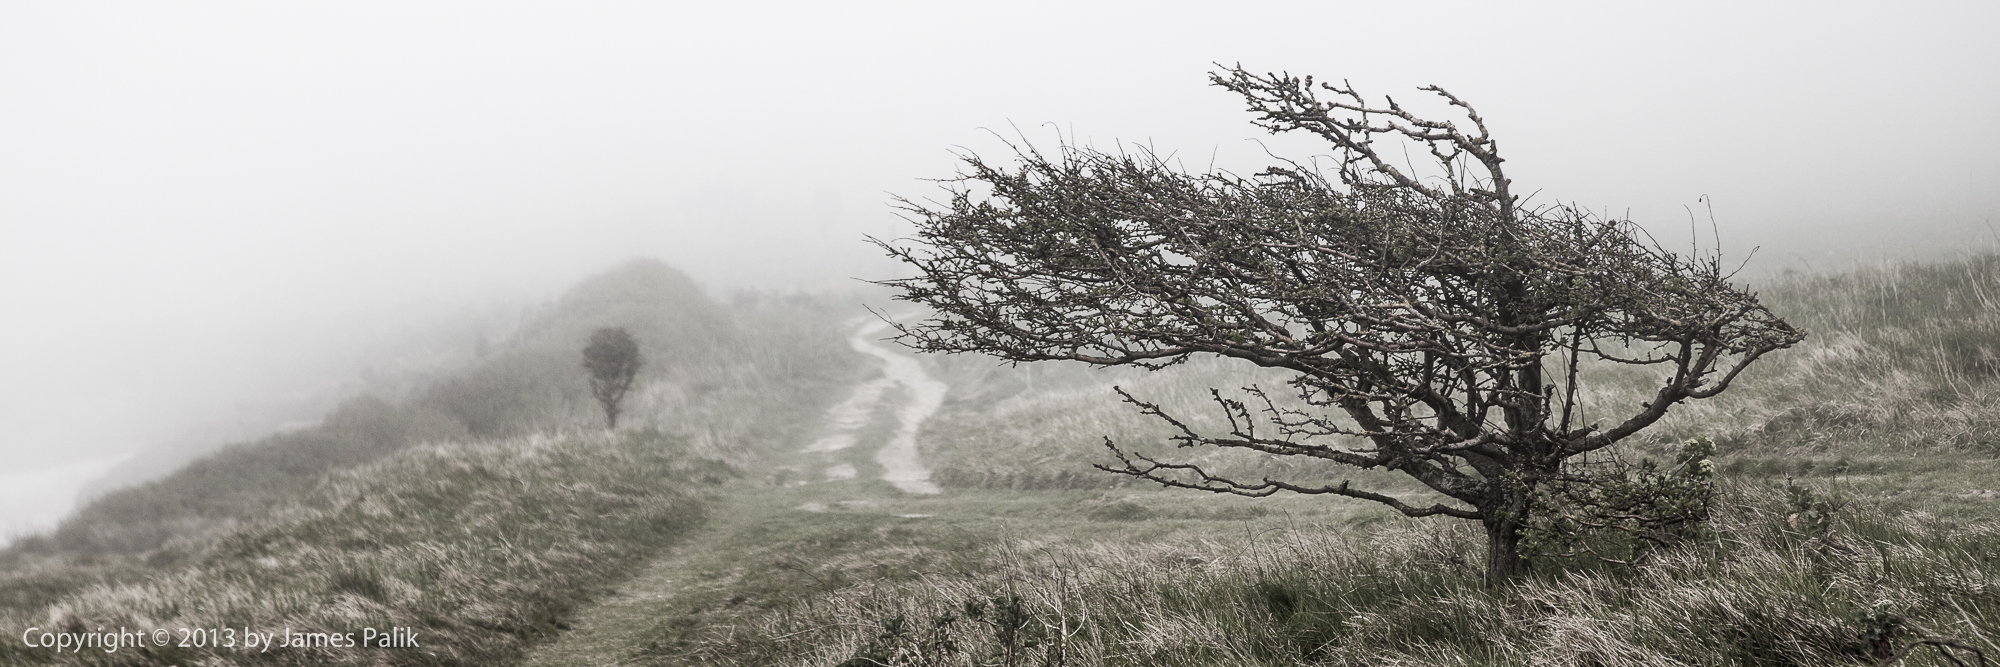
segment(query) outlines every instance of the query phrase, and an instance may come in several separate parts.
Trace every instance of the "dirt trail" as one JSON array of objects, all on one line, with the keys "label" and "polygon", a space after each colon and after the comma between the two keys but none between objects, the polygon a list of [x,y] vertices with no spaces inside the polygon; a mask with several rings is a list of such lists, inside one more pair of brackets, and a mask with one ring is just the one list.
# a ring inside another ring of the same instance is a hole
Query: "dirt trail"
[{"label": "dirt trail", "polygon": [[906,493],[937,494],[941,490],[929,481],[930,471],[922,462],[916,443],[916,435],[923,422],[936,412],[942,404],[948,385],[929,376],[915,358],[893,353],[870,341],[866,337],[885,328],[887,324],[878,320],[865,327],[849,340],[856,350],[883,359],[885,375],[907,389],[906,403],[897,410],[898,427],[890,439],[875,455],[875,461],[885,468],[884,479]]},{"label": "dirt trail", "polygon": [[[717,501],[718,510],[708,522],[647,565],[617,593],[579,612],[569,630],[553,642],[532,648],[521,663],[537,667],[574,667],[647,663],[637,657],[647,645],[662,636],[661,624],[686,613],[689,601],[761,575],[725,561],[765,540],[756,536],[804,516],[827,517],[830,509],[850,520],[863,515],[854,510],[885,512],[896,520],[919,520],[932,515],[888,508],[907,502],[926,502],[911,496],[940,494],[920,456],[914,439],[921,424],[940,407],[948,385],[929,376],[915,359],[892,351],[872,340],[889,326],[878,319],[859,324],[848,343],[858,352],[882,360],[884,376],[857,384],[846,399],[825,414],[825,435],[778,464],[803,463],[826,467],[820,482],[788,487],[739,488]],[[901,493],[854,483],[859,471],[851,462],[836,462],[831,454],[862,444],[856,437],[884,408],[884,401],[893,397],[900,404],[894,405],[895,430],[872,458],[883,468],[882,477]]]},{"label": "dirt trail", "polygon": [[[863,323],[849,339],[849,344],[856,351],[882,360],[884,376],[856,386],[849,398],[829,410],[826,418],[830,434],[806,447],[803,451],[809,453],[838,451],[856,445],[855,434],[879,408],[888,388],[901,385],[904,403],[896,409],[897,428],[873,459],[884,468],[883,479],[905,493],[936,494],[941,490],[929,481],[930,471],[922,462],[916,443],[916,435],[921,426],[942,404],[948,385],[929,376],[914,358],[893,352],[874,342],[873,337],[887,329],[888,323],[878,319]],[[856,475],[852,465],[831,466],[826,472],[829,479],[846,479]]]}]

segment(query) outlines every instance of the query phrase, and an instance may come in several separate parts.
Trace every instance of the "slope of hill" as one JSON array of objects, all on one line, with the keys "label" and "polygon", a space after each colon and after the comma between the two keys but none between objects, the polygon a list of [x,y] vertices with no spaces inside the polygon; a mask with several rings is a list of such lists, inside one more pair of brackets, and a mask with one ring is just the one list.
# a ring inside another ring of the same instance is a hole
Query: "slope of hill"
[{"label": "slope of hill", "polygon": [[[1106,435],[1141,445],[1159,429],[1105,391],[1113,383],[1189,409],[1208,401],[1205,389],[1282,379],[1224,364],[1194,363],[1168,373],[1099,373],[1057,367],[1007,368],[976,358],[925,359],[953,388],[920,437],[943,495],[907,495],[880,481],[862,453],[846,458],[859,476],[749,474],[710,497],[716,521],[686,533],[685,511],[725,469],[699,459],[770,463],[813,440],[807,428],[861,372],[841,362],[837,309],[792,299],[746,298],[725,310],[744,338],[718,343],[707,371],[669,370],[643,397],[655,422],[682,424],[678,437],[631,433],[623,440],[513,436],[592,415],[582,393],[494,391],[512,406],[482,426],[492,444],[405,449],[378,463],[315,478],[314,488],[192,538],[85,568],[48,540],[49,557],[13,550],[0,623],[155,624],[158,618],[287,624],[329,631],[419,622],[442,641],[439,652],[310,651],[271,658],[205,650],[146,659],[226,662],[506,664],[537,639],[561,632],[578,606],[602,599],[638,608],[550,664],[924,665],[928,664],[1319,665],[1545,664],[1766,665],[1876,664],[1880,648],[1938,635],[1999,657],[2000,582],[1994,395],[2000,261],[1987,256],[1948,264],[1887,266],[1834,276],[1788,276],[1763,288],[1766,302],[1815,333],[1804,345],[1771,358],[1721,399],[1687,405],[1626,452],[1635,457],[1696,433],[1721,440],[1722,495],[1708,534],[1630,567],[1550,557],[1519,587],[1489,587],[1480,578],[1481,535],[1459,522],[1405,520],[1361,502],[1309,497],[1250,500],[1104,483],[1119,479],[1088,469]],[[479,387],[514,387],[494,378],[442,388],[396,409],[443,415],[472,435]],[[1642,379],[1609,367],[1584,379],[1600,406],[1635,399]],[[513,374],[551,379],[572,352],[522,343]],[[403,495],[419,520],[405,532],[372,532],[373,499]],[[1315,473],[1290,462],[1178,450],[1243,472]],[[552,447],[578,462],[541,477],[524,466]],[[441,577],[444,562],[505,562],[490,574]],[[887,436],[887,409],[854,428],[856,437]],[[819,400],[781,388],[819,378]],[[0,658],[84,662],[40,650]],[[823,358],[772,345],[796,339]],[[1951,664],[1932,652],[1906,664]],[[344,428],[366,430],[360,406]],[[142,664],[129,654],[89,660]],[[659,549],[681,538],[699,549]]]},{"label": "slope of hill", "polygon": [[[326,503],[328,485],[357,485],[447,502],[452,493],[408,487],[427,481],[405,469],[439,469],[445,459],[533,461],[551,437],[580,449],[575,479],[535,478],[580,493],[609,484],[614,474],[648,474],[658,492],[605,503],[667,503],[686,518],[696,516],[697,495],[685,490],[718,480],[715,466],[738,466],[768,448],[830,400],[827,395],[857,371],[832,320],[846,309],[823,297],[743,294],[728,307],[708,299],[689,278],[657,262],[638,260],[586,281],[552,304],[474,367],[417,392],[400,404],[365,395],[351,399],[317,425],[227,447],[153,482],[107,494],[83,508],[51,534],[24,538],[0,553],[0,612],[12,621],[60,609],[83,609],[112,591],[151,590],[130,602],[213,610],[194,589],[160,590],[169,581],[207,581],[203,572],[241,572],[219,548],[253,530],[274,534],[309,529],[286,518]],[[620,427],[640,444],[572,444],[603,440],[602,414],[588,391],[579,355],[592,330],[623,326],[640,341],[646,361]],[[518,525],[503,539],[545,539],[541,531],[585,530],[579,548],[598,538],[612,556],[580,581],[596,581],[672,534],[607,528],[592,521],[622,521],[609,508],[606,515]],[[503,502],[483,501],[458,511],[469,525],[500,519],[481,513],[536,512],[537,503],[557,503],[528,494]],[[397,541],[377,538],[356,525],[357,540],[312,547],[368,551]],[[294,583],[253,577],[239,591],[298,590]],[[422,502],[411,502],[391,522],[433,522]],[[602,469],[633,456],[641,457],[631,472]],[[668,470],[704,469],[700,482]],[[519,603],[504,590],[491,604]],[[479,485],[489,481],[448,479],[438,483]],[[396,556],[367,567],[399,567]],[[319,614],[308,605],[283,614]],[[550,582],[571,582],[570,574],[554,573]],[[117,603],[96,608],[114,616]],[[444,615],[457,624],[472,617]]]},{"label": "slope of hill", "polygon": [[[1980,256],[1952,262],[1888,265],[1828,276],[1785,275],[1761,287],[1766,303],[1814,334],[1801,346],[1770,357],[1720,398],[1677,406],[1670,420],[1623,448],[1634,460],[1686,436],[1708,435],[1722,443],[1720,494],[1709,533],[1629,567],[1545,555],[1532,582],[1491,588],[1481,580],[1482,535],[1458,521],[1408,521],[1354,501],[1319,497],[1246,500],[1133,485],[1085,466],[1103,459],[1101,437],[1142,444],[1161,430],[1107,391],[1115,383],[1171,406],[1195,410],[1209,400],[1205,388],[1274,383],[1259,371],[1202,362],[1152,374],[998,367],[991,359],[931,359],[954,395],[922,435],[945,494],[934,498],[877,498],[854,488],[842,520],[874,525],[838,541],[801,527],[795,541],[759,549],[777,555],[770,566],[805,573],[785,600],[747,584],[700,592],[659,620],[651,647],[618,658],[636,665],[852,665],[1005,664],[1205,665],[1790,665],[1879,664],[1884,647],[1921,648],[1905,665],[1974,664],[1963,647],[1952,660],[1914,640],[1937,636],[2000,658],[2000,533],[1999,403],[2000,257]],[[1642,377],[1620,368],[1598,368],[1583,381],[1598,406],[1641,400]],[[1285,462],[1175,449],[1171,455],[1240,468],[1310,474]],[[749,595],[757,610],[718,609],[713,601]]]},{"label": "slope of hill", "polygon": [[[516,654],[525,643],[556,632],[570,609],[628,571],[635,562],[701,520],[704,498],[732,474],[726,465],[690,455],[686,441],[651,432],[600,433],[553,437],[532,436],[477,444],[434,445],[402,450],[371,464],[321,475],[306,488],[207,537],[175,540],[155,553],[154,575],[124,583],[93,583],[43,604],[0,606],[0,623],[30,639],[0,642],[0,663],[126,665],[241,663],[305,665],[434,664],[494,664]],[[145,629],[138,646],[63,653],[39,638],[45,633],[81,634],[120,627]],[[291,633],[347,637],[306,646],[284,646]],[[156,628],[216,629],[194,640],[170,629],[164,646],[151,633]],[[413,638],[414,643],[356,646],[379,635]]]},{"label": "slope of hill", "polygon": [[578,284],[530,320],[480,365],[418,392],[415,404],[450,416],[478,437],[508,436],[590,424],[603,419],[580,370],[580,351],[593,330],[603,327],[625,327],[640,343],[646,361],[638,386],[667,384],[711,386],[726,382],[743,362],[733,355],[751,333],[727,309],[707,298],[693,281],[670,267],[654,261],[637,261]]},{"label": "slope of hill", "polygon": [[845,355],[833,333],[820,340],[794,322],[815,320],[807,299],[787,308],[726,308],[708,299],[686,275],[655,261],[635,261],[582,283],[547,308],[478,365],[436,383],[402,406],[367,396],[353,398],[315,426],[231,446],[159,480],[106,495],[83,508],[49,539],[25,539],[17,548],[33,551],[56,547],[73,552],[136,553],[159,546],[167,536],[183,535],[245,515],[324,471],[359,465],[417,443],[511,436],[592,427],[602,418],[579,366],[579,354],[591,331],[604,326],[626,327],[641,342],[646,361],[630,406],[634,426],[698,430],[705,443],[720,436],[754,441],[758,430],[783,420],[743,419],[720,425],[713,417],[746,413],[733,407],[747,399],[781,409],[797,403],[776,396],[807,396],[843,378]]}]

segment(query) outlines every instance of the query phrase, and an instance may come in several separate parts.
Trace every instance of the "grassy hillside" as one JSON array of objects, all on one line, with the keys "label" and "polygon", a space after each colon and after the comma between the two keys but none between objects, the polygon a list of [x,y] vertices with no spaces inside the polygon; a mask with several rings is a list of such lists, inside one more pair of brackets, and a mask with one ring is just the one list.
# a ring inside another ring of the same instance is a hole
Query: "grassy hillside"
[{"label": "grassy hillside", "polygon": [[[0,607],[0,624],[18,631],[82,632],[99,628],[232,628],[204,645],[183,647],[177,635],[167,645],[65,654],[15,641],[0,642],[0,663],[109,665],[242,663],[312,665],[367,664],[494,664],[516,654],[525,643],[557,631],[570,609],[631,569],[635,562],[701,520],[704,497],[732,474],[722,463],[688,455],[686,442],[650,431],[515,439],[482,444],[428,446],[405,450],[367,466],[323,475],[307,489],[208,538],[173,540],[159,552],[178,564],[141,581],[93,584],[44,604]],[[405,627],[418,633],[416,649],[249,647],[249,633],[287,630],[306,633],[356,633]],[[37,563],[16,561],[14,576],[35,576]]]},{"label": "grassy hillside", "polygon": [[24,550],[52,547],[75,553],[134,553],[158,547],[172,537],[197,532],[236,517],[247,516],[325,472],[364,464],[419,443],[464,440],[468,435],[465,425],[436,411],[416,406],[397,406],[371,396],[361,396],[342,405],[315,427],[271,436],[259,442],[236,444],[193,462],[164,479],[129,490],[111,493],[81,508],[53,534],[53,544],[24,543]]},{"label": "grassy hillside", "polygon": [[[624,326],[641,342],[646,364],[627,406],[631,425],[688,433],[706,450],[741,453],[796,421],[790,411],[810,409],[817,397],[855,372],[822,304],[806,298],[767,303],[751,299],[733,310],[711,301],[685,275],[656,261],[636,261],[586,281],[553,303],[478,365],[441,380],[402,406],[364,395],[348,401],[317,426],[229,446],[156,481],[109,494],[85,506],[48,538],[25,538],[12,549],[34,553],[135,554],[159,547],[167,538],[212,529],[258,510],[324,472],[359,465],[419,443],[517,436],[600,426],[603,414],[590,396],[579,354],[590,333],[599,327]],[[778,418],[755,417],[773,410],[781,412]]]},{"label": "grassy hillside", "polygon": [[[1195,363],[1160,374],[1004,367],[972,357],[929,361],[953,383],[954,398],[923,432],[945,496],[878,501],[856,488],[854,510],[883,523],[862,542],[803,538],[777,550],[805,562],[828,562],[788,600],[728,613],[697,601],[657,629],[658,649],[635,656],[636,664],[845,665],[1808,665],[1875,664],[1873,640],[1887,636],[1896,647],[1927,634],[1954,638],[2000,658],[2000,447],[2000,376],[1993,361],[2000,340],[2000,258],[1988,256],[1947,263],[1885,265],[1832,276],[1785,275],[1759,286],[1766,304],[1814,334],[1800,347],[1775,355],[1719,399],[1689,404],[1625,450],[1639,457],[1686,436],[1708,435],[1723,443],[1721,502],[1706,536],[1636,568],[1544,559],[1532,583],[1491,589],[1481,582],[1482,536],[1457,521],[1407,521],[1357,501],[1313,497],[1248,501],[1134,485],[1086,466],[1104,460],[1102,436],[1138,445],[1164,432],[1109,393],[1112,383],[1193,414],[1207,401],[1206,386],[1276,385],[1272,376],[1226,364]],[[1583,382],[1602,410],[1641,400],[1643,379],[1622,368],[1598,368]],[[1293,462],[1196,450],[1172,453],[1239,470],[1317,474]],[[911,562],[947,534],[959,536],[950,567]],[[1925,648],[1904,665],[1954,664]],[[906,512],[937,518],[895,523]]]},{"label": "grassy hillside", "polygon": [[593,330],[604,327],[625,327],[641,344],[646,361],[640,385],[667,383],[697,384],[722,382],[740,362],[730,356],[746,332],[725,308],[707,298],[690,278],[658,262],[638,261],[583,282],[543,309],[482,364],[421,391],[415,403],[451,416],[478,437],[508,436],[591,424],[603,420],[579,366],[581,349]]},{"label": "grassy hillside", "polygon": [[[1172,507],[1189,505],[1189,498],[1144,503],[1162,512],[1145,521],[1094,520],[1058,509],[1078,499],[1044,491],[1044,501],[1014,511],[1040,514],[1033,536],[994,536],[952,567],[925,566],[929,543],[955,530],[950,524],[880,523],[863,549],[794,544],[835,564],[813,572],[821,581],[844,573],[843,584],[771,610],[727,618],[728,631],[663,623],[656,635],[666,642],[636,665],[1174,665],[1870,665],[1867,636],[1900,616],[1898,641],[1925,634],[1956,637],[1995,655],[2000,605],[1992,584],[2000,575],[2000,534],[1990,519],[1966,522],[1851,503],[1827,531],[1792,527],[1789,500],[1771,488],[1755,484],[1731,487],[1710,537],[1636,570],[1577,568],[1545,574],[1516,588],[1487,588],[1477,566],[1483,536],[1460,524],[1394,519],[1360,507],[1345,521],[1336,514],[1207,521],[1173,518]],[[683,622],[729,612],[696,603],[681,609]],[[977,492],[943,503],[974,512]],[[1927,654],[1907,665],[1948,664]],[[948,516],[935,502],[922,508]]]},{"label": "grassy hillside", "polygon": [[[684,275],[659,263],[639,260],[586,281],[543,310],[473,367],[435,383],[400,405],[365,395],[350,400],[315,426],[226,447],[155,481],[108,494],[85,506],[51,534],[24,538],[0,553],[0,620],[42,625],[73,617],[86,625],[110,619],[251,619],[232,610],[236,595],[259,601],[261,619],[328,627],[330,608],[358,605],[331,592],[308,600],[342,566],[366,573],[415,568],[449,555],[461,534],[424,534],[490,525],[500,533],[464,533],[481,544],[543,544],[546,549],[521,553],[533,567],[547,569],[532,586],[505,585],[450,604],[430,599],[435,579],[398,579],[424,593],[413,611],[430,623],[488,623],[483,614],[517,607],[543,625],[503,627],[506,642],[469,633],[464,645],[518,646],[592,591],[574,585],[603,582],[699,516],[696,488],[715,483],[720,467],[735,470],[785,441],[860,370],[834,322],[850,315],[840,302],[820,297],[744,294],[727,306],[709,299]],[[595,328],[624,326],[641,344],[646,363],[627,402],[618,441],[609,441],[580,364],[580,352]],[[273,573],[237,561],[268,556],[229,550],[253,532],[313,554],[297,556],[312,572]],[[330,510],[329,502],[367,508],[382,526],[338,525],[301,517]],[[410,497],[393,513],[342,495],[334,486],[374,498]],[[569,486],[548,496],[504,493],[509,483]],[[545,471],[516,470],[492,479],[487,472],[530,465],[551,455],[569,462]],[[511,649],[463,649],[460,664],[483,664]],[[590,497],[555,517],[556,496],[580,493]],[[378,550],[413,540],[431,551]],[[326,529],[353,534],[334,542],[319,540]],[[560,554],[565,539],[582,552]]]},{"label": "grassy hillside", "polygon": [[[1155,488],[1096,471],[1104,436],[1157,452],[1163,430],[1108,391],[1115,384],[1206,421],[1207,387],[1275,386],[1283,376],[1205,360],[1160,373],[1004,366],[971,357],[925,359],[952,392],[920,437],[944,495],[897,493],[863,447],[813,461],[790,459],[842,387],[867,378],[839,339],[841,310],[814,300],[748,296],[716,309],[735,337],[702,338],[703,326],[676,335],[685,364],[659,368],[639,397],[648,428],[621,436],[532,436],[596,417],[581,388],[556,385],[577,352],[557,341],[615,320],[578,315],[627,297],[582,297],[545,338],[527,329],[487,370],[403,405],[357,402],[324,425],[383,443],[450,437],[489,443],[439,447],[381,444],[389,459],[307,479],[308,490],[249,512],[229,494],[198,495],[186,502],[234,517],[205,532],[88,566],[57,537],[6,555],[0,624],[199,623],[345,629],[421,623],[437,652],[312,651],[269,657],[230,652],[74,657],[76,663],[212,662],[505,664],[578,618],[609,618],[534,664],[737,665],[1875,665],[1878,638],[1902,647],[1918,636],[1950,637],[2000,658],[2000,407],[1998,258],[1949,263],[1874,267],[1834,276],[1786,275],[1760,287],[1767,304],[1814,334],[1803,345],[1768,359],[1722,398],[1685,405],[1625,450],[1638,457],[1695,434],[1720,441],[1721,500],[1708,532],[1635,568],[1544,558],[1531,582],[1497,589],[1481,581],[1482,536],[1463,522],[1407,520],[1363,501],[1300,496],[1253,500]],[[1169,453],[1240,473],[1331,477],[1337,469],[1238,453],[1175,449]],[[1622,368],[1595,368],[1582,383],[1598,410],[1638,400],[1645,379]],[[884,407],[856,434],[887,434],[894,410]],[[830,481],[819,469],[837,460],[859,474]],[[1917,653],[1906,665],[1952,665],[1938,653]],[[0,658],[55,661],[46,650]],[[673,280],[654,280],[651,295],[671,293]]]}]

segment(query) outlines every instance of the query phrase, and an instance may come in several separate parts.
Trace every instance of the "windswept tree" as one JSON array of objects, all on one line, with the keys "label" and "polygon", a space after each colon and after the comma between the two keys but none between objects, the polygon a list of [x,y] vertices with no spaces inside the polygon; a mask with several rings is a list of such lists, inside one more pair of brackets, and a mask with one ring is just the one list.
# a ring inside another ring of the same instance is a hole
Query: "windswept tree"
[{"label": "windswept tree", "polygon": [[590,342],[583,351],[584,365],[590,375],[590,384],[593,394],[604,410],[609,428],[616,428],[623,398],[633,383],[642,361],[638,345],[632,336],[622,328],[601,328],[592,333]]},{"label": "windswept tree", "polygon": [[[1430,490],[1427,501],[1358,483],[1239,478],[1131,452],[1105,438],[1119,462],[1103,469],[1172,486],[1250,496],[1287,492],[1342,496],[1378,502],[1411,517],[1444,516],[1482,523],[1488,539],[1488,577],[1503,581],[1528,571],[1521,540],[1540,512],[1571,512],[1578,499],[1632,498],[1630,489],[1577,493],[1599,468],[1576,463],[1655,424],[1678,402],[1717,396],[1758,358],[1804,337],[1731,282],[1717,256],[1681,257],[1650,242],[1629,221],[1602,219],[1570,206],[1528,206],[1506,175],[1497,145],[1474,107],[1438,87],[1428,87],[1449,119],[1426,118],[1389,99],[1374,103],[1351,88],[1283,74],[1253,74],[1238,67],[1215,73],[1211,82],[1246,99],[1258,125],[1274,133],[1305,131],[1330,143],[1332,159],[1316,169],[1288,161],[1253,176],[1186,172],[1147,152],[1113,153],[1066,145],[1054,156],[1019,147],[1010,166],[968,154],[945,202],[899,201],[918,229],[913,239],[877,243],[919,275],[884,282],[936,316],[900,328],[900,342],[922,351],[983,353],[1014,361],[1068,360],[1103,366],[1167,367],[1197,355],[1216,355],[1289,372],[1297,401],[1277,401],[1251,386],[1240,399],[1213,393],[1228,432],[1201,432],[1159,406],[1124,393],[1125,400],[1177,428],[1177,445],[1236,448],[1404,473]],[[1644,403],[1579,410],[1578,369],[1605,362],[1651,368],[1659,386]],[[1565,489],[1564,502],[1542,502],[1548,489]]]}]

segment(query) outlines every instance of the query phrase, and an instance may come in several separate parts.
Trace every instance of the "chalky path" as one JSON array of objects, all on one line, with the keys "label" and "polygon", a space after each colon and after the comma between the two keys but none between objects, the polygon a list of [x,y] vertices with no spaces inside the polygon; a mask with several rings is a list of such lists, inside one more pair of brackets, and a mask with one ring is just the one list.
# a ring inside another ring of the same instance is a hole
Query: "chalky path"
[{"label": "chalky path", "polygon": [[[877,411],[889,388],[900,385],[902,403],[895,411],[896,429],[873,458],[884,470],[882,478],[906,493],[937,494],[940,488],[929,481],[930,470],[923,464],[916,442],[918,429],[942,404],[948,385],[931,377],[916,359],[887,349],[873,339],[887,329],[888,322],[877,319],[864,323],[848,341],[857,352],[882,360],[884,376],[857,385],[848,399],[830,409],[826,420],[830,434],[804,448],[806,453],[834,452],[856,445],[855,435]],[[830,479],[852,478],[857,472],[850,464],[838,464],[826,469]]]},{"label": "chalky path", "polygon": [[[917,430],[941,405],[949,385],[931,377],[916,360],[876,341],[889,325],[874,318],[859,324],[848,342],[856,352],[881,360],[881,375],[856,384],[845,399],[827,411],[817,440],[772,463],[776,466],[820,471],[814,480],[784,488],[742,487],[717,500],[717,509],[710,521],[646,566],[616,593],[579,612],[564,633],[553,641],[531,649],[522,664],[546,667],[642,664],[650,661],[637,657],[647,644],[660,636],[660,623],[684,613],[688,598],[728,587],[743,577],[759,577],[759,573],[717,564],[716,557],[742,548],[735,543],[770,526],[833,509],[880,509],[896,497],[939,495],[916,445]],[[869,424],[879,422],[886,404],[893,409],[893,429],[872,457],[883,479],[898,491],[856,485],[860,471],[844,450],[873,444]],[[890,513],[891,520],[923,520],[929,513]]]}]

